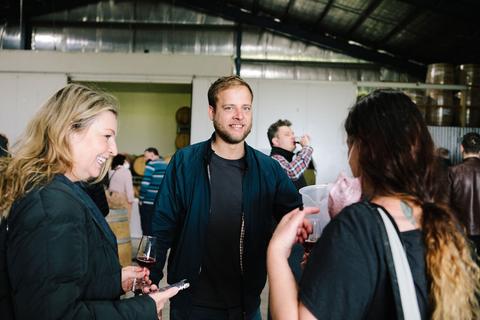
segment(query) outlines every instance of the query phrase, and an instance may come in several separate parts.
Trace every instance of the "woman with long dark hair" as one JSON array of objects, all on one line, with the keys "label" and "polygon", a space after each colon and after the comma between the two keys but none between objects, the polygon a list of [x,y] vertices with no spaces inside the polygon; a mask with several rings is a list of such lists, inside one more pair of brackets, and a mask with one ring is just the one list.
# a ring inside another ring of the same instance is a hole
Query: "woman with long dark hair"
[{"label": "woman with long dark hair", "polygon": [[271,240],[268,253],[268,271],[273,319],[388,319],[401,318],[407,310],[401,307],[398,292],[398,284],[403,281],[397,272],[391,272],[390,260],[392,243],[384,238],[386,226],[379,217],[379,212],[384,212],[393,224],[402,242],[413,281],[413,301],[418,304],[420,319],[480,319],[479,306],[477,299],[480,287],[480,271],[472,256],[470,244],[448,205],[444,203],[437,175],[433,141],[416,105],[404,93],[388,90],[377,90],[357,102],[349,113],[345,123],[349,153],[349,162],[353,175],[361,179],[363,194],[366,200],[344,208],[327,226],[309,256],[298,291],[287,262],[290,249],[296,239],[301,241],[310,227],[304,218],[305,214],[314,211],[310,208],[289,213],[280,223]]}]

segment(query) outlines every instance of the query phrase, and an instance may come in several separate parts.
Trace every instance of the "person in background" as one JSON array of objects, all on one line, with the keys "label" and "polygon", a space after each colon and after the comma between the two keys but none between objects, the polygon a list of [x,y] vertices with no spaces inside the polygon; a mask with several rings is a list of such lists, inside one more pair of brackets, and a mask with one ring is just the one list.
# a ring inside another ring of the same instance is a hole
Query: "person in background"
[{"label": "person in background", "polygon": [[449,187],[450,202],[460,220],[466,228],[470,239],[475,245],[478,253],[480,249],[480,134],[471,131],[463,136],[460,146],[460,150],[463,158],[463,162],[449,169],[449,175],[450,189]]},{"label": "person in background", "polygon": [[353,175],[361,178],[363,194],[367,200],[346,207],[328,224],[310,254],[298,289],[287,262],[291,246],[298,240],[303,241],[311,229],[309,222],[304,218],[306,213],[312,213],[312,207],[301,211],[295,210],[284,217],[275,231],[268,249],[268,272],[273,319],[399,319],[408,310],[402,309],[397,295],[398,289],[397,271],[392,271],[387,263],[390,250],[389,240],[384,240],[385,226],[378,211],[384,211],[395,226],[403,244],[398,246],[401,251],[404,247],[412,277],[413,302],[410,309],[418,302],[420,319],[480,319],[478,296],[480,289],[480,271],[472,256],[468,241],[452,211],[445,202],[437,201],[437,181],[434,145],[427,127],[416,105],[404,93],[388,90],[376,90],[356,103],[347,116],[345,126],[350,157],[349,162]]},{"label": "person in background", "polygon": [[[179,290],[175,288],[162,292],[158,291],[129,299],[120,299],[121,295],[130,290],[134,279],[148,278],[149,272],[144,268],[131,266],[120,268],[115,237],[99,210],[78,182],[94,178],[101,181],[109,166],[109,159],[117,153],[115,138],[117,130],[117,103],[113,98],[78,84],[70,84],[54,94],[40,109],[28,125],[23,136],[12,150],[12,158],[0,158],[1,233],[0,267],[0,305],[3,319],[155,319],[168,298],[176,294]],[[144,291],[153,291],[158,288],[154,285]]]},{"label": "person in background", "polygon": [[173,283],[185,278],[192,284],[190,290],[181,292],[170,302],[170,319],[236,319],[255,320],[260,319],[260,296],[266,280],[266,249],[276,220],[292,209],[301,205],[301,199],[293,184],[277,162],[246,144],[245,140],[252,127],[252,107],[253,95],[250,86],[238,76],[219,77],[208,89],[208,114],[215,130],[210,139],[184,148],[176,152],[170,162],[155,203],[155,213],[153,221],[153,233],[158,239],[160,251],[157,255],[157,264],[151,269],[153,282],[160,280],[169,247],[168,283]]},{"label": "person in background", "polygon": [[[304,172],[308,167],[312,159],[313,148],[310,145],[310,137],[307,135],[303,135],[297,142],[289,120],[279,120],[268,127],[267,135],[272,148],[271,151],[270,156],[278,162],[293,182],[298,190],[307,185],[304,176]],[[294,153],[297,143],[300,143],[301,149],[298,153]]]},{"label": "person in background", "polygon": [[157,148],[149,147],[144,152],[144,157],[146,164],[143,178],[142,178],[139,197],[141,225],[143,234],[146,235],[152,235],[152,220],[154,212],[154,202],[166,171],[167,165],[160,157]]},{"label": "person in background", "polygon": [[109,180],[108,187],[108,191],[110,194],[117,193],[121,196],[127,207],[130,218],[132,204],[134,201],[134,197],[133,182],[132,175],[129,169],[129,163],[127,160],[125,155],[121,154],[117,154],[113,159],[111,165],[111,169],[108,174]]},{"label": "person in background", "polygon": [[[270,125],[267,132],[267,136],[272,149],[270,155],[273,159],[277,161],[292,181],[298,190],[307,185],[304,175],[305,170],[307,169],[312,159],[313,149],[310,145],[310,139],[308,135],[303,135],[297,142],[291,126],[293,124],[288,120],[281,120],[281,119]],[[301,244],[297,244],[293,247],[289,262],[291,267],[298,282],[301,276],[302,270],[301,263],[304,252],[304,248]],[[298,142],[301,146],[301,150],[295,154],[296,145]]]},{"label": "person in background", "polygon": [[0,133],[0,157],[6,157],[9,155],[8,148],[8,139],[6,136],[6,135]]}]

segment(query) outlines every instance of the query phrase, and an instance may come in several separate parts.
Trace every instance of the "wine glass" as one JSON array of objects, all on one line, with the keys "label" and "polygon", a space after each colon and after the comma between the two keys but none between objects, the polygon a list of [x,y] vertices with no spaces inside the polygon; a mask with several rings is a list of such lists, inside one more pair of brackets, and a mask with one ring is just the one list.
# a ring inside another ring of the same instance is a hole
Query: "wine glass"
[{"label": "wine glass", "polygon": [[[156,260],[156,256],[157,238],[153,236],[148,236],[144,235],[141,239],[136,256],[136,260],[139,265],[140,266],[148,269],[155,264]],[[136,285],[136,279],[134,279],[133,286],[133,291],[136,293],[141,294],[144,286],[148,285],[143,278],[138,288]]]}]

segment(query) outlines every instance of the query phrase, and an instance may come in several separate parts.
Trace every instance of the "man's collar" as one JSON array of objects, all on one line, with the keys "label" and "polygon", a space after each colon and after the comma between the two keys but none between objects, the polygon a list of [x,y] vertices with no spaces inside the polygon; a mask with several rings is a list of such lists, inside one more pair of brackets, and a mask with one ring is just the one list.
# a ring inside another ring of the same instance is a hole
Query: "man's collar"
[{"label": "man's collar", "polygon": [[285,149],[278,147],[272,147],[272,149],[270,155],[274,155],[277,154],[282,156],[288,160],[289,161],[291,161],[294,155],[294,153]]}]

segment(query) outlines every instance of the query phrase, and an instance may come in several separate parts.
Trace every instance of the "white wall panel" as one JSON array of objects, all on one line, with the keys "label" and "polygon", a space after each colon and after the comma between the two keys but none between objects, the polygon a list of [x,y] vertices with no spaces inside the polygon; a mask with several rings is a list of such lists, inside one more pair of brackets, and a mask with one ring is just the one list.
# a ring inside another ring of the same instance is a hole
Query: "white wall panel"
[{"label": "white wall panel", "polygon": [[[343,126],[348,110],[354,103],[356,96],[356,87],[353,83],[345,82],[338,83],[283,80],[271,80],[253,79],[248,81],[254,92],[253,113],[253,126],[252,131],[247,140],[250,145],[268,154],[270,149],[267,137],[267,128],[278,119],[289,119],[293,124],[293,128],[297,135],[308,133],[311,137],[311,141],[314,148],[314,159],[317,169],[317,183],[323,183],[335,180],[340,171],[350,172],[347,161],[347,151]],[[192,143],[207,139],[213,131],[213,126],[207,115],[207,92],[210,85],[216,79],[208,78],[196,78],[193,82],[192,107],[192,122],[191,139]]]},{"label": "white wall panel", "polygon": [[23,73],[0,73],[0,131],[6,134],[10,141],[10,146],[14,143],[23,131],[29,121],[44,102],[55,92],[67,84],[67,78],[65,74]]}]

